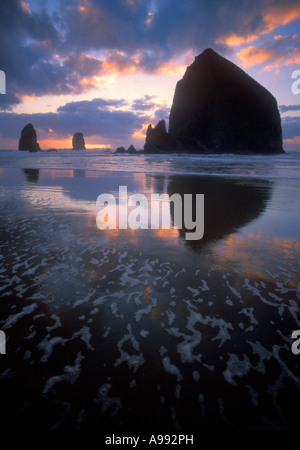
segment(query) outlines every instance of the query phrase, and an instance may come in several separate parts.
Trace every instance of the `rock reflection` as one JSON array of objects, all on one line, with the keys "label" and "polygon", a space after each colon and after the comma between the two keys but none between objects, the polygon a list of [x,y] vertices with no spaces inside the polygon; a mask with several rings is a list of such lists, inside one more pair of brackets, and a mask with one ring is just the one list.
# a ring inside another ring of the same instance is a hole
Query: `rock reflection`
[{"label": "rock reflection", "polygon": [[[260,216],[264,211],[271,198],[273,183],[267,180],[249,180],[212,177],[206,177],[177,175],[169,177],[167,190],[170,197],[173,193],[179,193],[184,200],[184,194],[193,194],[193,213],[195,209],[195,202],[196,194],[204,194],[204,235],[202,239],[197,241],[186,241],[188,245],[195,249],[201,249],[205,244],[219,240],[231,234]],[[180,238],[185,238],[185,234],[188,230],[184,227],[184,219],[183,222],[183,227],[179,232]],[[173,222],[174,220],[174,211],[173,202],[170,209]]]},{"label": "rock reflection", "polygon": [[27,169],[22,169],[24,174],[25,174],[26,179],[28,182],[37,183],[39,179],[39,169],[34,169],[31,168]]}]

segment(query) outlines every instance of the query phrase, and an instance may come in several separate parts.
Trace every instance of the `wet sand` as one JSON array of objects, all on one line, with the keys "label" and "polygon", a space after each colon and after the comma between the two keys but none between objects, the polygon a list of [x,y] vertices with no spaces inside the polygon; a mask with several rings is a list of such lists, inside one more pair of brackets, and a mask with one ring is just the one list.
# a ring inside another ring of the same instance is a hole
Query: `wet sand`
[{"label": "wet sand", "polygon": [[[0,328],[7,334],[6,355],[0,355],[0,380],[1,402],[6,411],[2,429],[69,429],[125,431],[180,431],[214,429],[299,429],[300,356],[292,353],[292,331],[300,328],[299,305],[300,292],[299,181],[211,176],[115,173],[74,170],[2,169],[0,184],[1,244],[0,275],[1,279]],[[205,193],[205,232],[201,241],[185,241],[184,230],[99,230],[96,225],[96,198],[103,192],[117,194],[119,185],[126,185],[130,193]]]}]

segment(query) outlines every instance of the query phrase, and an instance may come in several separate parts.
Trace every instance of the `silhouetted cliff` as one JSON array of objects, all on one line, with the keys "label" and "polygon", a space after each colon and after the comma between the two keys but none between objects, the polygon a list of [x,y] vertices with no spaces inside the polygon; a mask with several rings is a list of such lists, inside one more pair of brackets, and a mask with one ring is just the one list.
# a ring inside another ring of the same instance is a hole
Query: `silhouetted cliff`
[{"label": "silhouetted cliff", "polygon": [[[168,139],[175,141],[179,151],[197,153],[282,153],[282,133],[280,116],[276,100],[271,93],[237,66],[224,58],[211,49],[206,49],[196,57],[194,62],[187,68],[184,76],[177,84],[170,114]],[[153,140],[149,135],[145,145],[145,151],[150,152],[153,145]],[[163,150],[167,151],[167,145]]]}]

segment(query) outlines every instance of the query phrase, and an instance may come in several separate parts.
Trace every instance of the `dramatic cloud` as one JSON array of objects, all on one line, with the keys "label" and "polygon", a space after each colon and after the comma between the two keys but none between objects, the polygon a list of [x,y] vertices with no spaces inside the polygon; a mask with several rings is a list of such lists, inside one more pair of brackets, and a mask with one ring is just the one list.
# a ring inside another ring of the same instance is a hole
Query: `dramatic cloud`
[{"label": "dramatic cloud", "polygon": [[[0,98],[0,126],[0,132],[3,138],[15,138],[25,123],[32,122],[38,130],[40,139],[65,138],[80,129],[85,135],[107,140],[136,138],[141,141],[149,122],[154,123],[161,119],[169,120],[169,97],[162,100],[154,96],[144,96],[140,89],[136,99],[132,101],[134,89],[128,94],[119,90],[115,93],[95,94],[95,89],[101,91],[117,85],[118,79],[140,74],[174,76],[180,77],[196,55],[207,47],[212,47],[225,56],[245,67],[260,71],[280,71],[281,67],[300,64],[300,38],[293,23],[300,18],[299,0],[254,0],[250,2],[237,0],[217,0],[210,2],[203,0],[63,0],[55,0],[44,2],[37,0],[0,0],[0,69],[6,71],[7,93]],[[54,105],[51,113],[15,114],[12,111],[26,111],[26,97],[39,99],[44,96]],[[125,98],[116,100],[90,99],[97,96],[109,97],[114,95]],[[291,135],[292,122],[286,121],[287,135]],[[282,104],[281,112],[297,110]],[[70,98],[76,100],[78,95],[89,100],[70,102]],[[281,100],[283,104],[293,103],[291,99]],[[145,94],[155,92],[145,88]],[[130,85],[124,82],[125,89]]]},{"label": "dramatic cloud", "polygon": [[[165,0],[160,2],[156,0],[66,0],[62,2],[55,2],[46,9],[35,1],[0,0],[0,57],[1,69],[5,71],[10,84],[10,97],[0,103],[2,109],[10,104],[16,104],[21,95],[40,95],[78,93],[85,92],[92,87],[105,87],[105,77],[133,74],[139,71],[163,73],[167,74],[177,70],[175,61],[178,56],[191,52],[196,55],[206,47],[212,46],[223,53],[230,52],[230,46],[248,42],[276,28],[281,24],[287,24],[300,17],[299,0],[287,0],[283,3],[279,0],[254,0],[250,2],[243,2],[235,0],[209,2],[202,0],[187,0],[183,1]],[[276,56],[272,49],[251,46],[238,53],[245,68],[261,62],[269,61]],[[298,53],[291,54],[291,61],[299,61]]]},{"label": "dramatic cloud", "polygon": [[280,105],[279,108],[280,112],[284,113],[288,111],[300,111],[300,105]]},{"label": "dramatic cloud", "polygon": [[236,55],[238,56],[240,60],[242,65],[246,68],[269,61],[276,56],[277,56],[277,52],[275,49],[267,48],[255,48],[254,46],[250,46],[248,47],[243,49]]}]

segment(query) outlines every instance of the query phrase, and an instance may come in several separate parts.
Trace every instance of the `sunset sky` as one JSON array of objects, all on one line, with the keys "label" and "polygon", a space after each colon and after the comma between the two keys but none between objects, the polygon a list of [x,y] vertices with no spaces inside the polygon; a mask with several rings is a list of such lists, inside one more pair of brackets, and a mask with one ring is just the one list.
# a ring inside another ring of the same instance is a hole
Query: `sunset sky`
[{"label": "sunset sky", "polygon": [[21,129],[30,121],[35,126],[41,148],[70,148],[73,132],[82,131],[88,148],[106,146],[116,147],[120,145],[127,147],[132,143],[138,148],[143,148],[148,123],[156,124],[160,119],[168,119],[176,82],[183,76],[185,69],[204,48],[210,47],[239,66],[267,88],[277,99],[282,117],[284,148],[292,150],[300,148],[300,96],[291,92],[293,70],[300,70],[300,0],[255,0],[249,1],[229,0],[34,0],[0,0],[0,69],[6,73],[6,95],[0,95],[0,149],[17,149]]}]

